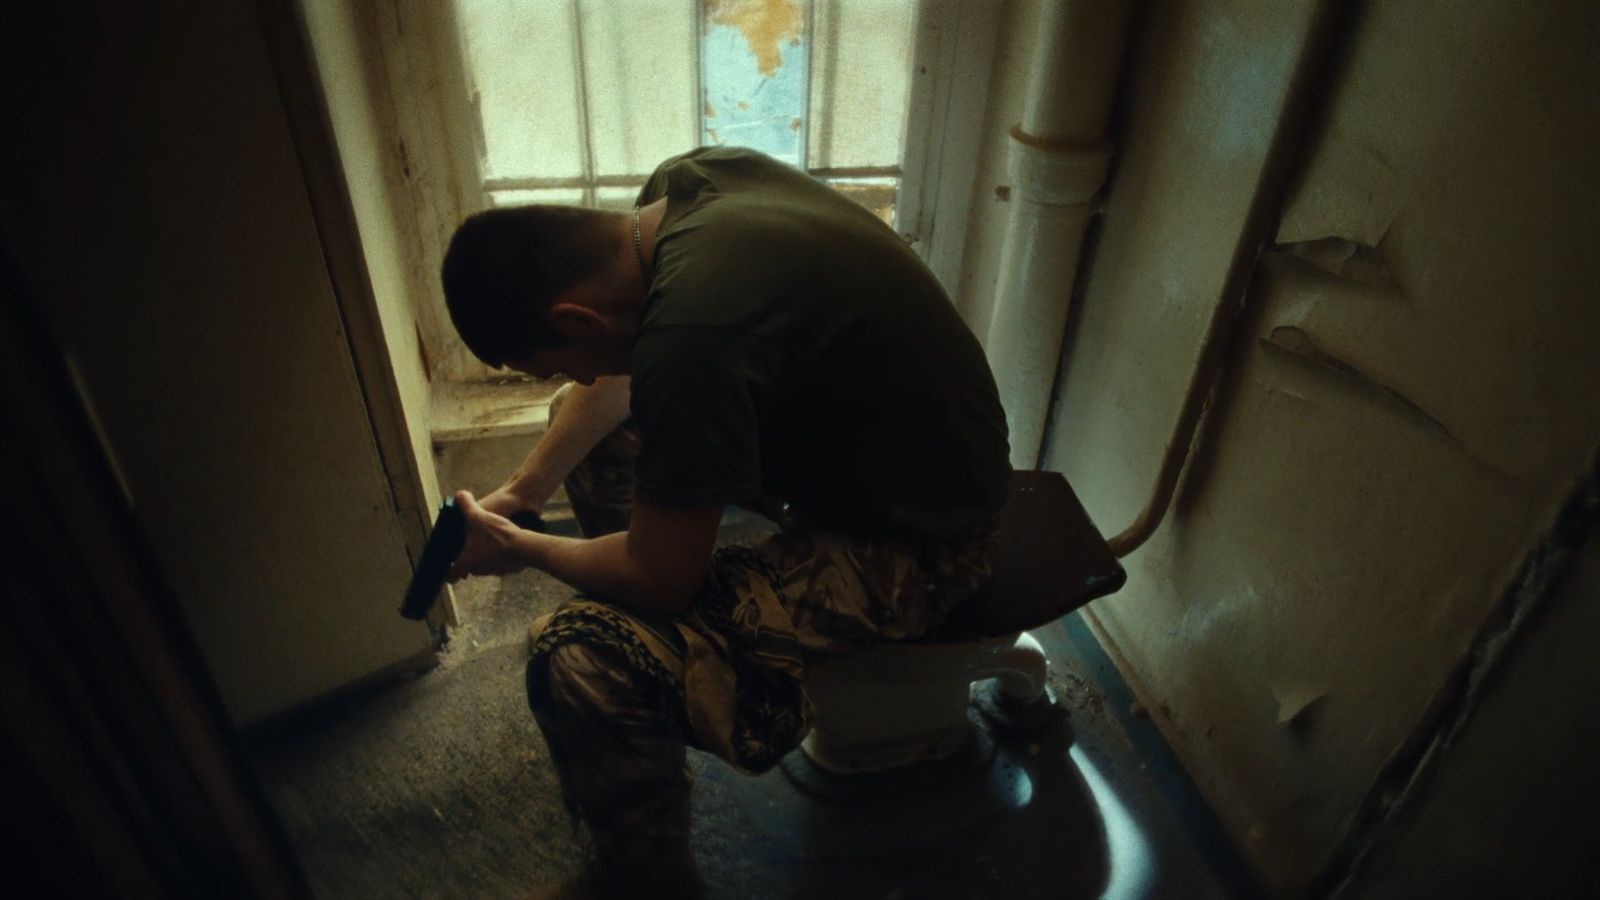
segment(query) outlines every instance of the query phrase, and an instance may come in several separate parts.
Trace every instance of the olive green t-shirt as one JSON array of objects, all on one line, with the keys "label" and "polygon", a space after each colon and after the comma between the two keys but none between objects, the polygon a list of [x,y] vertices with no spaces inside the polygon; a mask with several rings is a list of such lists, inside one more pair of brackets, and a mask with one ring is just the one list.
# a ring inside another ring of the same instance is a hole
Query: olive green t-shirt
[{"label": "olive green t-shirt", "polygon": [[1009,468],[1005,419],[984,354],[928,269],[897,234],[865,209],[792,167],[745,149],[703,148],[666,161],[655,171],[637,198],[641,206],[666,195],[668,205],[655,242],[655,266],[632,353],[632,413],[640,440],[636,490],[645,501],[675,508],[735,504],[762,496],[783,501],[806,524],[855,533],[947,536],[999,509]]}]

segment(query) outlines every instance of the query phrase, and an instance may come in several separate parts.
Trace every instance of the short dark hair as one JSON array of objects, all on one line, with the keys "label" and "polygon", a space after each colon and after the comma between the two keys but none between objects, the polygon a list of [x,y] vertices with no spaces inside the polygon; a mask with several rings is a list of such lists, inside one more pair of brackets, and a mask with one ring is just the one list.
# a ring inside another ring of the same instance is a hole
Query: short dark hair
[{"label": "short dark hair", "polygon": [[469,216],[454,233],[442,265],[441,278],[447,306],[457,332],[474,356],[495,369],[534,351],[562,346],[565,342],[545,316],[555,296],[603,272],[618,250],[618,238],[604,226],[608,214],[597,210],[566,206],[537,205],[489,209]]}]

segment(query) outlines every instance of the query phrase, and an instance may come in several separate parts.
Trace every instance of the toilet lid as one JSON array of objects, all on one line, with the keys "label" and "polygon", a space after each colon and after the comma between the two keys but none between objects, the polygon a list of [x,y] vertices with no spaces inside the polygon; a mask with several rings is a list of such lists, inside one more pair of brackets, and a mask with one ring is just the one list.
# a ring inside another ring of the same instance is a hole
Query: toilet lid
[{"label": "toilet lid", "polygon": [[999,555],[991,586],[985,593],[956,612],[938,634],[939,641],[968,640],[1014,633],[1045,625],[1098,598],[1114,593],[1124,585],[1127,575],[1061,473],[1037,471],[1013,471],[1009,482],[1007,500],[1002,511]]}]

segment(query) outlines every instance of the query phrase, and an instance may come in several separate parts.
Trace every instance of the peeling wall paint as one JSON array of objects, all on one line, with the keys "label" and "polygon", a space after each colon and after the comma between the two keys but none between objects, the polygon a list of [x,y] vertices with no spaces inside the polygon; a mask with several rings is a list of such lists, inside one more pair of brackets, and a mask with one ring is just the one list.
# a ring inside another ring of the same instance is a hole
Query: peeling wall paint
[{"label": "peeling wall paint", "polygon": [[[1045,466],[1066,473],[1102,532],[1113,534],[1130,524],[1149,496],[1204,334],[1223,287],[1286,98],[1289,75],[1310,27],[1312,4],[1157,4],[1146,11],[1133,41],[1100,237],[1068,338]],[[1203,460],[1191,461],[1165,525],[1128,560],[1130,582],[1119,594],[1091,605],[1110,647],[1200,788],[1270,884],[1316,864],[1298,811],[1326,805],[1328,786],[1311,782],[1288,797],[1278,786],[1302,780],[1295,768],[1307,740],[1278,723],[1285,690],[1328,695],[1312,713],[1324,724],[1346,701],[1330,670],[1308,667],[1277,637],[1288,614],[1285,600],[1309,586],[1285,577],[1281,565],[1254,565],[1241,548],[1252,547],[1272,562],[1328,538],[1319,528],[1276,528],[1265,508],[1299,490],[1287,466],[1253,468],[1228,485],[1232,508],[1216,504]],[[1287,391],[1256,394],[1273,414],[1303,415],[1315,393],[1310,385],[1292,384]],[[1255,452],[1315,467],[1318,453],[1343,438],[1338,431],[1306,438],[1303,445]],[[1249,527],[1206,533],[1206,523],[1243,520]],[[1220,448],[1208,468],[1234,475]],[[1258,72],[1250,78],[1226,77],[1234,64]],[[1247,383],[1263,375],[1233,366],[1232,373]]]},{"label": "peeling wall paint", "polygon": [[1371,391],[1379,402],[1391,405],[1421,426],[1453,444],[1460,444],[1442,422],[1404,394],[1381,379],[1363,371],[1357,364],[1335,355],[1322,347],[1314,338],[1298,325],[1278,325],[1272,328],[1268,336],[1261,339],[1265,346],[1281,350],[1312,364],[1321,366],[1349,378],[1362,389]]},{"label": "peeling wall paint", "polygon": [[804,7],[794,0],[714,0],[705,6],[699,61],[704,114],[701,124],[702,142],[714,145],[728,143],[751,147],[794,165],[801,165],[805,157],[804,118],[812,113],[805,108],[811,76],[807,45],[816,38],[808,33]]},{"label": "peeling wall paint", "polygon": [[[1600,190],[1591,162],[1600,155],[1600,74],[1588,57],[1600,34],[1600,10],[1576,0],[1537,9],[1443,3],[1366,4],[1345,69],[1250,288],[1251,316],[1231,354],[1167,524],[1128,560],[1128,588],[1092,606],[1107,638],[1186,766],[1273,892],[1299,896],[1337,853],[1346,827],[1396,749],[1414,740],[1432,704],[1600,444],[1600,371],[1592,364],[1600,333],[1600,257],[1589,248]],[[1272,98],[1211,98],[1208,85],[1245,92],[1272,79],[1198,77],[1211,66],[1248,68],[1276,58],[1304,27],[1307,5],[1162,5],[1147,16],[1123,115],[1126,125],[1097,251],[1065,355],[1049,465],[1066,473],[1103,531],[1123,528],[1145,497],[1239,228],[1239,203],[1256,185],[1249,144],[1209,132],[1223,109],[1272,111]]]},{"label": "peeling wall paint", "polygon": [[1396,287],[1383,255],[1376,243],[1367,244],[1339,236],[1321,238],[1276,245],[1275,251],[1287,254],[1338,278],[1347,279],[1375,287]]}]

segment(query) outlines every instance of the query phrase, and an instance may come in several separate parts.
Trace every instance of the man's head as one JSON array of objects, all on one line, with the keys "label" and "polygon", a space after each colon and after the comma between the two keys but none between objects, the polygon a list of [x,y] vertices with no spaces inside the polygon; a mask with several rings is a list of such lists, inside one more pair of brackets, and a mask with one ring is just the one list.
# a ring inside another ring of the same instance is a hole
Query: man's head
[{"label": "man's head", "polygon": [[589,338],[590,314],[603,317],[619,254],[625,249],[625,223],[614,213],[565,206],[529,206],[486,210],[469,217],[454,234],[442,265],[442,280],[447,306],[459,336],[478,359],[493,367],[512,365],[568,348]]}]

